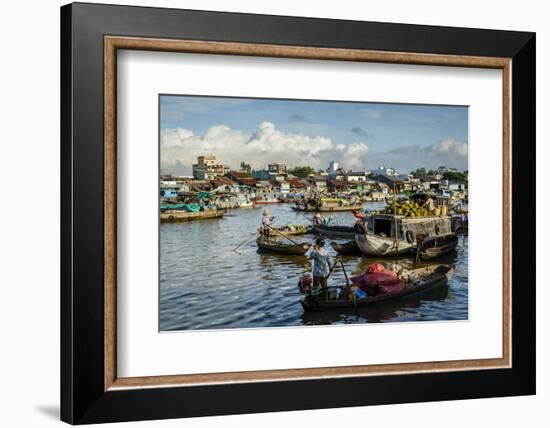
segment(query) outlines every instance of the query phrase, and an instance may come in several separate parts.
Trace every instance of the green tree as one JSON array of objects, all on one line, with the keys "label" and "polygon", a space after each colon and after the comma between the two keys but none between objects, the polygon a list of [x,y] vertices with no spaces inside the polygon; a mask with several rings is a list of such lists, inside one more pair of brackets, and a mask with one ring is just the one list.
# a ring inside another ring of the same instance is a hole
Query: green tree
[{"label": "green tree", "polygon": [[315,170],[312,167],[308,166],[298,166],[288,171],[290,172],[289,173],[297,177],[307,177],[308,175],[315,174]]},{"label": "green tree", "polygon": [[248,164],[243,161],[242,161],[240,165],[241,170],[250,173],[252,169],[250,164]]},{"label": "green tree", "polygon": [[414,178],[421,178],[426,176],[427,175],[426,170],[425,168],[418,168],[414,171],[411,171],[411,175],[412,174]]},{"label": "green tree", "polygon": [[443,178],[448,180],[451,181],[466,184],[468,183],[468,178],[467,174],[459,172],[454,172],[448,171],[443,174]]}]

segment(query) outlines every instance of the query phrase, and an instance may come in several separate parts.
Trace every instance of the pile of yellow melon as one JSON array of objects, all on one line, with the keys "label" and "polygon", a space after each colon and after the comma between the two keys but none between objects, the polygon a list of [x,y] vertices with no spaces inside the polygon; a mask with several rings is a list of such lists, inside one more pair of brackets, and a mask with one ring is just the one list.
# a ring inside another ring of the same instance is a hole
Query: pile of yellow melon
[{"label": "pile of yellow melon", "polygon": [[406,201],[401,202],[395,201],[386,206],[384,210],[384,214],[395,214],[407,217],[424,217],[430,215],[427,209],[417,203]]}]

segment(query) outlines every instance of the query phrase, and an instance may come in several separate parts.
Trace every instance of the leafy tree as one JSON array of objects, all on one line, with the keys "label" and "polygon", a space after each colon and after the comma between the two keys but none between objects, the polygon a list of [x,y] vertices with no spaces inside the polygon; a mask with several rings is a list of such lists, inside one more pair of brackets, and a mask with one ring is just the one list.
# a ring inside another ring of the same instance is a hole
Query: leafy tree
[{"label": "leafy tree", "polygon": [[443,174],[443,178],[452,181],[461,183],[466,184],[468,183],[468,178],[467,174],[459,172],[455,172],[447,171]]},{"label": "leafy tree", "polygon": [[250,164],[248,164],[243,161],[242,161],[240,165],[241,170],[250,173],[252,169]]},{"label": "leafy tree", "polygon": [[421,178],[426,176],[427,175],[426,170],[425,168],[418,168],[414,171],[411,171],[411,175],[412,174],[414,178]]},{"label": "leafy tree", "polygon": [[289,173],[297,177],[307,177],[308,175],[315,174],[315,170],[312,167],[308,166],[298,166],[288,171],[290,172]]}]

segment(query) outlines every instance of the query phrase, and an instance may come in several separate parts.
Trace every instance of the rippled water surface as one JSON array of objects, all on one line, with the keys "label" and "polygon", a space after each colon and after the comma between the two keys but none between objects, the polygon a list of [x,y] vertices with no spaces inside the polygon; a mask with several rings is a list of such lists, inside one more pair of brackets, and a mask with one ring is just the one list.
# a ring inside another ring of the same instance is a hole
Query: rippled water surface
[{"label": "rippled water surface", "polygon": [[[160,224],[160,330],[217,329],[359,323],[439,320],[464,320],[468,318],[468,241],[460,237],[457,252],[431,263],[455,263],[457,269],[446,287],[421,296],[360,308],[358,313],[354,310],[339,310],[335,312],[304,313],[299,301],[301,297],[297,287],[298,278],[304,273],[311,271],[311,263],[303,256],[290,256],[257,252],[255,239],[261,219],[262,208],[227,211],[223,219],[219,219],[173,224]],[[292,211],[287,203],[268,206],[278,224],[294,223],[309,223],[303,214]],[[347,256],[342,258],[348,274],[362,274],[369,264],[377,260],[360,256]],[[353,224],[354,218],[351,213],[339,213],[334,216],[339,224]],[[342,269],[337,269],[330,278],[329,284],[346,284]],[[395,261],[409,268],[414,268],[412,258],[378,260],[383,263]],[[291,238],[297,241],[313,241],[313,235],[304,235]],[[366,209],[378,209],[381,204],[367,203]],[[327,239],[327,249],[334,254]]]}]

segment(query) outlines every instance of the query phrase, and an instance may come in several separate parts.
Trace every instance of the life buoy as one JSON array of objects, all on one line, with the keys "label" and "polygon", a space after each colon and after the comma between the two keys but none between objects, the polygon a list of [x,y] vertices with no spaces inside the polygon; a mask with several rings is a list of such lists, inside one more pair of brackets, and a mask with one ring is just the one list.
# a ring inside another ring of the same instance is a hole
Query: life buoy
[{"label": "life buoy", "polygon": [[168,219],[170,222],[173,222],[175,218],[174,217],[173,215],[170,215]]},{"label": "life buoy", "polygon": [[414,236],[412,231],[411,230],[407,230],[405,234],[406,239],[408,243],[412,244],[414,241]]}]

